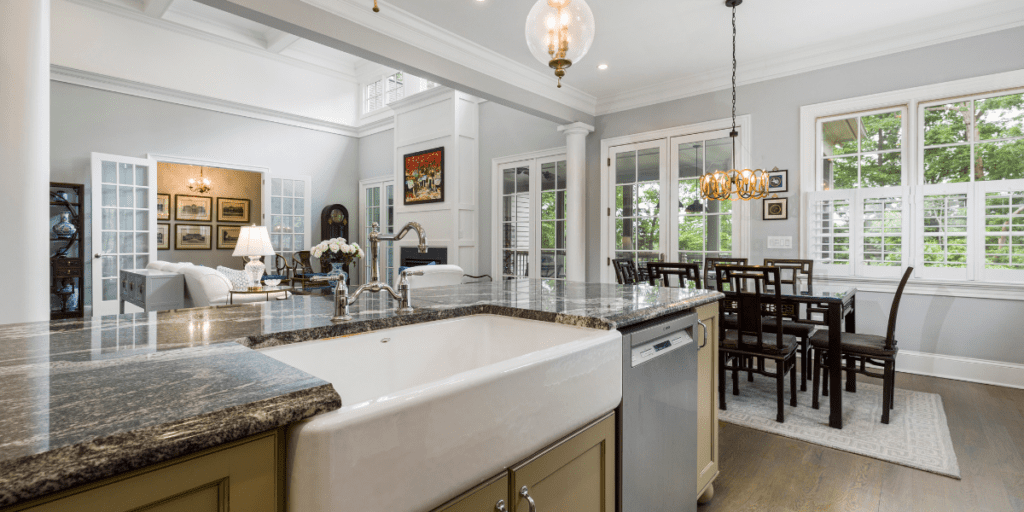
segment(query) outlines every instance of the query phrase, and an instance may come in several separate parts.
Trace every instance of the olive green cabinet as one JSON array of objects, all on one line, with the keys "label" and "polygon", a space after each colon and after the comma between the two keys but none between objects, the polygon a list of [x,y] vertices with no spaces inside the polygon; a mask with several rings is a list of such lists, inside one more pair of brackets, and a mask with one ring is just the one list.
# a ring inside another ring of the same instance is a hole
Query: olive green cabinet
[{"label": "olive green cabinet", "polygon": [[719,472],[717,387],[718,373],[718,302],[697,307],[698,318],[702,325],[698,325],[697,342],[703,345],[698,352],[698,469],[697,490],[699,503],[705,503],[711,499],[714,493],[713,482]]},{"label": "olive green cabinet", "polygon": [[[530,512],[534,510],[568,512],[614,512],[616,504],[616,447],[615,414],[611,413],[565,438],[440,508],[435,512]],[[531,509],[531,501],[536,507]]]},{"label": "olive green cabinet", "polygon": [[4,510],[4,512],[90,512],[94,511],[115,512],[230,512],[282,512],[284,508],[284,430],[278,429],[224,445],[65,491]]}]

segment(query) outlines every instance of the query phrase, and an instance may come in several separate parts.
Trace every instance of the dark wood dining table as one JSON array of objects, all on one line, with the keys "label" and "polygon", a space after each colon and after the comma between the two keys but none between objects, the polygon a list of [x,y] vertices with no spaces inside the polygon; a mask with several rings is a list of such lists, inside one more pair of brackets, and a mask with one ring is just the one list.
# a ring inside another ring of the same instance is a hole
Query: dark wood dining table
[{"label": "dark wood dining table", "polygon": [[[857,289],[851,286],[815,284],[811,286],[802,281],[796,285],[782,284],[782,299],[787,302],[803,304],[814,314],[809,320],[806,314],[802,316],[802,322],[825,326],[829,328],[829,337],[828,364],[829,368],[828,383],[830,408],[829,425],[839,430],[843,427],[841,382],[843,373],[841,351],[841,328],[850,333],[856,332],[855,302]],[[847,380],[846,391],[856,392],[855,374],[851,373]],[[706,284],[708,289],[716,289],[714,278],[708,274]],[[765,296],[774,297],[774,289],[770,287],[764,291]],[[813,318],[818,315],[824,318]]]}]

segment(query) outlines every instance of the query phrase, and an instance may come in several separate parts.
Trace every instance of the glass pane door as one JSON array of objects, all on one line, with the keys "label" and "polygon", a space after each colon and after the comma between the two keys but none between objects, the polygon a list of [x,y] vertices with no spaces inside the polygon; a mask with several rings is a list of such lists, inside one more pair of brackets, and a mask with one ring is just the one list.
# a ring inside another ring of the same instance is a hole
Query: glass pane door
[{"label": "glass pane door", "polygon": [[[379,180],[361,183],[362,193],[360,198],[362,237],[362,245],[367,252],[367,257],[363,259],[362,266],[363,283],[367,281],[371,275],[368,242],[373,223],[379,223],[381,233],[390,233],[394,231],[394,180]],[[397,274],[398,260],[395,253],[395,242],[381,242],[380,247],[380,280],[387,283],[394,283]]]},{"label": "glass pane door", "polygon": [[729,130],[723,130],[672,139],[674,159],[672,173],[676,182],[673,192],[679,195],[670,203],[676,206],[671,213],[676,249],[671,256],[671,261],[698,263],[702,265],[706,257],[731,257],[733,253],[733,220],[734,206],[732,201],[705,200],[700,197],[699,180],[703,174],[720,170],[725,171],[733,168],[732,153],[732,141],[728,134]]},{"label": "glass pane door", "polygon": [[534,230],[540,241],[540,277],[546,279],[566,279],[566,217],[568,207],[566,185],[566,161],[562,158],[557,160],[539,162],[540,172],[540,224],[538,229]]},{"label": "glass pane door", "polygon": [[501,237],[502,259],[502,270],[501,274],[503,279],[514,279],[529,276],[531,232],[530,226],[531,214],[530,182],[531,172],[529,164],[525,163],[521,165],[507,167],[501,170],[502,182],[502,226]]},{"label": "glass pane door", "polygon": [[[309,250],[311,246],[308,242],[308,200],[310,180],[306,178],[293,179],[287,178],[271,178],[270,201],[270,231],[272,244],[276,252],[287,260],[291,265],[295,252]],[[268,267],[272,267],[272,262],[268,262]]]},{"label": "glass pane door", "polygon": [[92,153],[92,243],[94,255],[92,262],[92,303],[94,316],[119,314],[120,270],[145,269],[149,262],[156,257],[156,216],[149,213],[150,206],[156,203],[156,163],[152,160]]},{"label": "glass pane door", "polygon": [[664,260],[664,228],[663,202],[667,197],[667,188],[663,182],[665,166],[663,141],[612,147],[612,173],[614,196],[612,211],[614,217],[613,252],[615,258],[628,258],[640,265],[647,262]]}]

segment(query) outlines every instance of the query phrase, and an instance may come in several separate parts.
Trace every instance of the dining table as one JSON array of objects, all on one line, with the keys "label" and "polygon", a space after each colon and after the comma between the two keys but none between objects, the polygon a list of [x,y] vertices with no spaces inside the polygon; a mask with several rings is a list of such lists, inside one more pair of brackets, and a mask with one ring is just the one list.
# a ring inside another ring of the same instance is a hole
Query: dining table
[{"label": "dining table", "polygon": [[[803,304],[807,311],[797,322],[820,325],[828,328],[829,332],[828,358],[827,363],[829,370],[828,375],[829,403],[830,407],[829,422],[830,427],[838,429],[843,428],[841,383],[843,370],[841,344],[841,332],[856,333],[855,301],[857,288],[851,286],[831,284],[809,284],[805,281],[798,279],[796,284],[782,284],[781,298],[785,302]],[[856,392],[856,374],[852,372],[848,374],[845,390],[849,392]],[[708,273],[705,282],[706,288],[717,289],[715,277]],[[773,286],[767,286],[761,294],[767,299],[776,297]],[[848,364],[855,364],[851,359]]]}]

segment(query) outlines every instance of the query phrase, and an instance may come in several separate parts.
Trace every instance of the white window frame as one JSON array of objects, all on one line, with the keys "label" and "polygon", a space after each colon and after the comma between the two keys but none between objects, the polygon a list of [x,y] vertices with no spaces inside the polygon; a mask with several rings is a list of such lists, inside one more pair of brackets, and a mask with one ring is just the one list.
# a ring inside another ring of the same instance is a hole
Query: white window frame
[{"label": "white window frame", "polygon": [[[350,239],[358,241],[366,252],[366,259],[357,264],[358,269],[354,270],[350,268],[355,277],[359,278],[361,283],[367,282],[369,277],[367,268],[369,264],[369,248],[365,233],[370,226],[366,215],[366,189],[379,187],[381,191],[381,218],[382,224],[380,228],[382,233],[388,232],[385,191],[388,185],[395,186],[395,179],[391,177],[379,177],[360,180],[359,185],[359,219],[357,231],[354,236],[350,231]],[[381,280],[387,280],[387,269],[386,250],[393,250],[394,266],[396,273],[400,263],[400,257],[398,249],[393,242],[380,242],[380,260]],[[395,205],[397,207],[397,195],[401,190],[393,189]]]},{"label": "white window frame", "polygon": [[502,266],[503,247],[501,237],[503,227],[502,192],[503,180],[502,169],[515,165],[530,167],[530,237],[528,270],[530,278],[542,278],[538,275],[532,275],[532,271],[541,269],[541,249],[540,244],[541,214],[540,210],[541,202],[541,166],[547,163],[566,160],[567,156],[566,146],[534,152],[496,158],[492,159],[492,201],[491,274],[496,281],[503,279]]},{"label": "white window frame", "polygon": [[[923,215],[922,195],[944,193],[952,188],[924,184],[924,134],[921,125],[925,106],[979,98],[1013,94],[1024,91],[1024,70],[1020,70],[800,107],[800,140],[801,168],[815,171],[800,173],[802,212],[813,212],[815,198],[823,197],[817,186],[823,182],[820,136],[822,122],[901,108],[905,110],[903,142],[903,186],[832,192],[847,192],[860,204],[857,194],[903,188],[905,216],[904,228],[915,225],[904,237],[903,264],[915,266],[914,278],[907,287],[906,293],[966,297],[1024,300],[1024,291],[1019,283],[983,281],[983,265],[975,264],[983,258],[983,219],[976,219],[968,229],[968,260],[970,268],[965,272],[967,280],[961,279],[953,272],[940,272],[923,267],[923,234],[916,227]],[[894,292],[899,282],[899,276],[883,276],[849,275],[816,265],[816,273],[822,279],[832,282],[852,285],[863,291]],[[960,184],[958,190],[967,191],[971,205],[984,200],[983,192],[1006,186],[1019,187],[1024,180],[1003,181]],[[805,217],[801,221],[800,253],[803,258],[812,258],[813,235],[809,218]],[[855,214],[851,222],[859,222]],[[856,252],[859,248],[855,245],[850,249]],[[851,240],[852,245],[860,240]]]},{"label": "white window frame", "polygon": [[[401,70],[388,70],[375,76],[366,83],[362,83],[360,88],[361,94],[360,111],[363,118],[385,111],[386,107],[392,102],[387,100],[387,79],[399,73],[403,74],[403,86],[404,90],[402,99],[425,91],[437,87],[439,84],[430,80],[410,74]],[[370,111],[367,107],[367,103],[369,99],[368,88],[380,81],[381,101],[381,107]],[[410,88],[414,80],[416,84],[415,90]]]},{"label": "white window frame", "polygon": [[[615,233],[614,218],[609,211],[615,204],[615,187],[610,184],[614,170],[609,160],[613,149],[618,146],[648,142],[661,141],[665,158],[662,159],[663,171],[663,181],[671,169],[677,169],[676,164],[669,164],[677,157],[671,154],[672,139],[691,136],[703,133],[731,129],[733,120],[727,118],[695,124],[681,126],[601,140],[601,179],[600,230],[601,234],[600,247],[600,281],[606,283],[616,283],[614,270],[610,263],[615,253],[611,248]],[[732,214],[733,230],[733,257],[750,257],[750,201],[734,201]],[[739,134],[737,142],[737,167],[750,169],[752,146],[752,117],[748,115],[737,116],[737,130]],[[669,209],[662,208],[662,223],[667,222]],[[662,236],[662,247],[667,251],[666,240]],[[673,179],[673,183],[678,183],[677,174]]]}]

